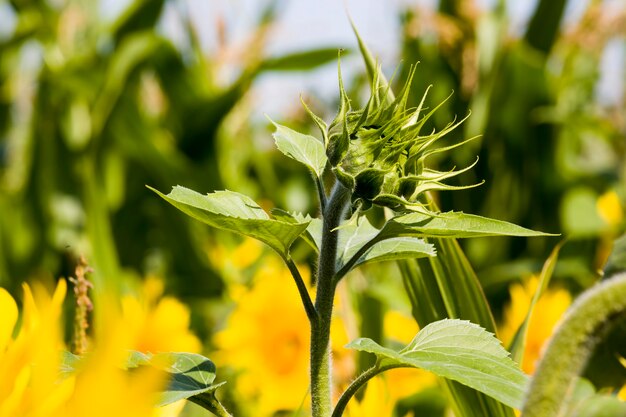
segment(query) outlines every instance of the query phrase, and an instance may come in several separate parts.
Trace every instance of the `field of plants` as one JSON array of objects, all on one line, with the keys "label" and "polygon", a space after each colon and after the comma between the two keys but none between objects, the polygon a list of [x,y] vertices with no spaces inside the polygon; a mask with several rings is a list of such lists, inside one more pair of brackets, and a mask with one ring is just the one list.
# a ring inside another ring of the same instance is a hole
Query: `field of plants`
[{"label": "field of plants", "polygon": [[[193,16],[190,0],[124,0],[115,16],[102,12],[109,2],[78,0],[0,0],[0,417],[231,417],[626,417],[626,1],[537,0],[522,28],[514,26],[515,1],[440,0],[428,8],[422,2],[398,1],[396,62],[384,62],[349,9],[342,23],[353,35],[347,44],[309,46],[286,53],[270,52],[286,9],[299,2],[262,1],[246,39],[234,41],[233,22],[221,15]],[[264,79],[302,80],[336,67],[333,99],[305,86],[287,111],[272,113],[258,105]],[[180,30],[175,39],[162,27],[173,19]],[[204,35],[212,31],[217,47],[207,51]]]}]

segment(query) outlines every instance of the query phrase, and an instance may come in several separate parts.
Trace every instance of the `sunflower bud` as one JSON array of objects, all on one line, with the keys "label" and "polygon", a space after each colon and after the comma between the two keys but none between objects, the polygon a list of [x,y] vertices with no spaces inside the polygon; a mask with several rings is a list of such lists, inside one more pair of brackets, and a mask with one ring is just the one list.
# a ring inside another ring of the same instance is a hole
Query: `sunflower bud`
[{"label": "sunflower bud", "polygon": [[436,143],[466,119],[448,124],[443,130],[425,135],[420,134],[425,123],[443,103],[427,113],[421,114],[428,89],[417,108],[407,108],[407,102],[415,67],[411,67],[407,81],[396,99],[390,99],[389,88],[375,75],[371,85],[371,95],[365,107],[352,110],[339,73],[340,109],[325,133],[325,137],[329,137],[326,149],[327,157],[338,181],[352,191],[352,205],[366,209],[374,205],[385,206],[395,209],[414,209],[420,207],[419,195],[429,190],[469,188],[449,186],[441,181],[464,172],[472,166],[456,171],[442,172],[427,168],[425,162],[430,155],[462,146],[466,141],[445,147],[434,147]]}]

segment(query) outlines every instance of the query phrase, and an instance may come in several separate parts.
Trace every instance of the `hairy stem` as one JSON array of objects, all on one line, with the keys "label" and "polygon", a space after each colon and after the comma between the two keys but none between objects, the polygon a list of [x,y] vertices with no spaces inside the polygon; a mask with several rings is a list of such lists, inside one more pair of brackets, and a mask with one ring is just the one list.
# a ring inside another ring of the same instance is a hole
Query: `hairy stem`
[{"label": "hairy stem", "polygon": [[531,382],[522,413],[522,417],[547,417],[560,416],[561,408],[571,394],[577,378],[583,370],[597,342],[598,336],[607,323],[626,313],[626,273],[620,273],[584,292],[569,309],[550,342]]},{"label": "hairy stem", "polygon": [[338,182],[334,187],[323,214],[323,230],[317,277],[317,290],[315,304],[319,319],[311,325],[310,375],[313,417],[331,417],[331,412],[330,350],[329,346],[330,340],[330,331],[335,285],[333,280],[336,270],[336,264],[338,233],[336,229],[344,216],[350,194],[349,190]]}]

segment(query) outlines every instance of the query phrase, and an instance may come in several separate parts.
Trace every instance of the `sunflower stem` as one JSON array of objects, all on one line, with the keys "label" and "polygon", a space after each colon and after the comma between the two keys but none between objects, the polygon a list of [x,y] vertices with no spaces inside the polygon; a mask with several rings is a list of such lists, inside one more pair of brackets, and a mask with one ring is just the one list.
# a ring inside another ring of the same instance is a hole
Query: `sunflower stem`
[{"label": "sunflower stem", "polygon": [[310,376],[312,403],[312,417],[331,417],[331,385],[330,330],[334,295],[336,286],[333,279],[336,272],[336,264],[338,233],[336,229],[340,224],[344,216],[351,192],[340,183],[336,182],[323,214],[323,230],[317,277],[317,290],[315,304],[319,319],[313,322],[311,327]]}]

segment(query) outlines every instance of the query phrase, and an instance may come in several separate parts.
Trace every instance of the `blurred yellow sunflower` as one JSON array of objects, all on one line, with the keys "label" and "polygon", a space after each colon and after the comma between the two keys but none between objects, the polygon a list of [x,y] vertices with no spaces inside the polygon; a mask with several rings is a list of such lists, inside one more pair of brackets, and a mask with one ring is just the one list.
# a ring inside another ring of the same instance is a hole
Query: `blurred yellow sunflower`
[{"label": "blurred yellow sunflower", "polygon": [[354,398],[349,402],[344,415],[346,417],[383,417],[392,416],[395,403],[394,399],[390,394],[390,384],[381,375],[373,378],[368,382],[363,396],[359,402]]},{"label": "blurred yellow sunflower", "polygon": [[119,417],[128,417],[141,415],[155,417],[162,412],[155,407],[158,392],[166,382],[161,372],[151,369],[131,373],[121,370],[120,363],[127,354],[124,348],[133,337],[121,316],[112,308],[96,339],[95,347],[80,364],[78,370],[67,377],[61,374],[62,326],[62,305],[67,289],[65,281],[60,280],[52,297],[40,285],[34,285],[33,291],[25,284],[22,320],[19,330],[14,330],[18,316],[17,302],[4,290],[0,288],[0,309],[3,319],[0,325],[0,411],[0,417],[83,417],[87,415],[94,417],[114,416]]},{"label": "blurred yellow sunflower", "polygon": [[122,298],[123,309],[119,312],[114,301],[100,307],[108,314],[100,316],[103,322],[97,323],[94,346],[80,365],[80,370],[63,379],[60,373],[60,352],[64,348],[62,330],[62,306],[67,290],[65,281],[61,279],[52,297],[38,283],[31,289],[28,285],[24,286],[24,308],[21,325],[16,337],[12,337],[18,316],[17,305],[11,296],[0,288],[0,309],[3,319],[0,323],[0,375],[4,376],[0,381],[0,417],[9,416],[73,417],[78,416],[131,416],[172,417],[178,415],[184,403],[173,404],[165,407],[155,407],[158,392],[166,382],[158,371],[151,370],[129,373],[121,369],[129,349],[149,351],[200,351],[200,342],[188,331],[189,311],[185,306],[171,297],[162,297],[163,283],[154,279],[147,279],[143,288],[141,300],[128,296]]},{"label": "blurred yellow sunflower", "polygon": [[[556,325],[571,303],[572,298],[569,292],[561,288],[548,288],[540,298],[535,306],[528,325],[526,344],[522,368],[526,373],[533,373],[537,362],[541,355],[543,347],[552,334]],[[503,322],[499,330],[500,337],[505,345],[509,345],[518,329],[525,319],[539,282],[538,277],[533,275],[523,283],[515,283],[510,286],[509,291],[511,300],[504,310]]]},{"label": "blurred yellow sunflower", "polygon": [[[225,329],[215,335],[215,342],[218,349],[215,356],[218,363],[241,372],[235,383],[238,393],[248,401],[255,401],[255,415],[268,416],[279,410],[295,410],[301,405],[308,391],[309,323],[298,293],[290,273],[276,259],[268,258],[262,264],[254,277],[253,287],[234,286],[230,288],[231,296],[236,306],[227,321]],[[308,279],[308,274],[304,273],[304,280]]]},{"label": "blurred yellow sunflower", "polygon": [[[249,288],[242,285],[230,285],[230,295],[236,306],[227,320],[224,330],[215,335],[217,351],[214,356],[219,364],[228,366],[239,373],[235,383],[237,393],[248,407],[253,408],[255,416],[269,416],[280,410],[295,410],[308,405],[310,327],[301,300],[289,271],[277,259],[268,257],[263,259],[253,278],[253,285]],[[335,381],[349,382],[353,376],[355,368],[353,351],[343,348],[349,340],[338,309],[333,320],[331,333]],[[305,267],[300,266],[304,280],[308,282],[310,273]]]},{"label": "blurred yellow sunflower", "polygon": [[615,191],[610,190],[598,197],[596,204],[596,208],[601,218],[611,227],[617,227],[623,222],[624,216],[624,212],[619,197]]},{"label": "blurred yellow sunflower", "polygon": [[0,327],[0,398],[0,417],[26,416],[45,416],[53,414],[68,398],[72,388],[71,380],[57,385],[60,362],[60,351],[63,347],[61,332],[61,315],[62,305],[67,289],[65,281],[60,281],[53,296],[51,298],[44,289],[36,284],[34,293],[28,285],[23,286],[24,293],[22,323],[16,338],[12,337],[18,317],[17,303],[4,289],[0,289],[0,309],[3,318]]},{"label": "blurred yellow sunflower", "polygon": [[163,282],[159,277],[149,276],[144,280],[139,296],[129,295],[123,296],[121,301],[122,307],[122,314],[127,326],[132,328],[134,337],[127,348],[143,352],[186,352],[199,353],[202,348],[200,340],[189,330],[190,318],[190,309],[177,299],[170,296],[163,296],[164,286]]}]

